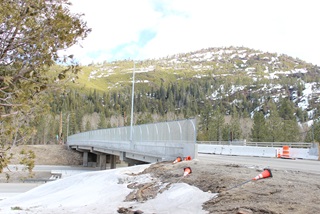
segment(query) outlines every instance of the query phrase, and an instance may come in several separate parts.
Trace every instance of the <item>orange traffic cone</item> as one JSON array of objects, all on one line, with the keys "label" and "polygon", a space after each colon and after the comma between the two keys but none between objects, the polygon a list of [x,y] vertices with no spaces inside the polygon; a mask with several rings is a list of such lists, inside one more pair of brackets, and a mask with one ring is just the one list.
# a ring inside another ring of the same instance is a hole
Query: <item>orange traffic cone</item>
[{"label": "orange traffic cone", "polygon": [[270,169],[265,168],[263,172],[257,176],[253,178],[242,183],[236,185],[230,188],[229,188],[226,190],[224,191],[228,191],[235,188],[243,185],[253,180],[256,180],[264,178],[272,177],[272,174]]},{"label": "orange traffic cone", "polygon": [[185,169],[184,167],[184,176],[188,176],[187,175],[192,173],[192,171],[190,167],[186,167]]},{"label": "orange traffic cone", "polygon": [[191,156],[188,156],[184,158],[184,161],[190,161],[192,159]]},{"label": "orange traffic cone", "polygon": [[263,172],[252,179],[252,180],[256,180],[265,178],[272,177],[272,174],[270,169],[265,168]]},{"label": "orange traffic cone", "polygon": [[181,157],[177,157],[175,161],[172,163],[174,164],[178,162],[181,162],[182,160],[182,158]]}]

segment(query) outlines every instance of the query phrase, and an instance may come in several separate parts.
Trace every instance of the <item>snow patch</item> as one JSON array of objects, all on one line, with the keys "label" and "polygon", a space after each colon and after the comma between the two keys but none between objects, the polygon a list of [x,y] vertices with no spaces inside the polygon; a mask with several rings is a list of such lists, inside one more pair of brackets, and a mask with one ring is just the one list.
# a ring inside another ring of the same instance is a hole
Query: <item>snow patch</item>
[{"label": "snow patch", "polygon": [[[207,201],[216,196],[218,194],[208,193],[204,192],[197,188],[184,183],[174,183],[169,189],[158,195],[154,198],[143,203],[135,202],[124,202],[125,198],[132,190],[127,187],[130,183],[146,184],[154,180],[149,174],[138,174],[151,165],[149,164],[135,166],[101,171],[81,173],[41,185],[27,192],[0,201],[0,212],[8,214],[34,214],[38,213],[55,214],[53,213],[66,214],[73,213],[84,214],[117,213],[118,207],[133,207],[137,210],[141,210],[147,213],[170,213],[174,214],[187,213],[206,213],[202,208],[202,204]],[[12,207],[18,207],[22,210],[13,210]]]}]

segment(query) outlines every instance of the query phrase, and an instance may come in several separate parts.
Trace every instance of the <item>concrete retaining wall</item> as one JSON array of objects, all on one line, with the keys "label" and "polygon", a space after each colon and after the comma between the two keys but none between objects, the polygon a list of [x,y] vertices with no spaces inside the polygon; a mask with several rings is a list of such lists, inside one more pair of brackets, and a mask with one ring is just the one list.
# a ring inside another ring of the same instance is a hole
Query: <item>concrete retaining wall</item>
[{"label": "concrete retaining wall", "polygon": [[[268,147],[260,147],[244,146],[222,145],[214,145],[198,144],[198,153],[208,153],[212,154],[231,155],[248,156],[271,157],[277,157],[278,153],[282,154],[282,148]],[[297,148],[290,148],[289,150],[290,158],[294,158],[309,159],[318,160],[318,155],[314,155],[316,154],[320,154],[312,148],[311,149]]]}]

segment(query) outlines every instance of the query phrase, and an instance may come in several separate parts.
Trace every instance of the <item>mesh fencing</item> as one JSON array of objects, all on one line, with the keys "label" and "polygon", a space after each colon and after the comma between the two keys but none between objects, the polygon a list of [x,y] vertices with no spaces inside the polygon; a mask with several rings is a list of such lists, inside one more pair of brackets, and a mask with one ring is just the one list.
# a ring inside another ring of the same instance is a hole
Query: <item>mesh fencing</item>
[{"label": "mesh fencing", "polygon": [[182,120],[132,126],[94,130],[73,135],[67,137],[67,144],[70,146],[78,145],[76,146],[93,146],[108,149],[114,149],[122,151],[132,152],[134,151],[138,153],[152,155],[161,157],[164,159],[171,159],[178,156],[190,156],[194,157],[196,154],[196,123],[195,119],[188,119],[186,120]]}]

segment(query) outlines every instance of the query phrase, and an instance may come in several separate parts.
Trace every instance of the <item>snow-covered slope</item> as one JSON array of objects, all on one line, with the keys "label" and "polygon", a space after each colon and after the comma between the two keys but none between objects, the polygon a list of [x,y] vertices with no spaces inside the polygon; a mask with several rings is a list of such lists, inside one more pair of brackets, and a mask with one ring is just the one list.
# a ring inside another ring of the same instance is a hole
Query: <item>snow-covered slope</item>
[{"label": "snow-covered slope", "polygon": [[[161,182],[147,174],[136,175],[151,165],[147,164],[130,167],[94,172],[88,172],[82,173],[62,179],[44,184],[25,193],[0,201],[0,213],[13,214],[33,214],[37,213],[46,214],[68,214],[72,213],[83,214],[119,213],[116,211],[121,207],[137,210],[147,211],[147,213],[188,213],[192,214],[197,213],[205,213],[202,209],[202,204],[206,201],[215,196],[216,194],[204,192],[197,188],[184,183],[178,183],[174,184],[167,190],[158,195],[154,198],[143,203],[135,201],[125,202],[126,197],[132,190],[126,186],[133,183],[144,184],[150,182]],[[166,184],[160,183],[158,184],[166,187]]]}]

